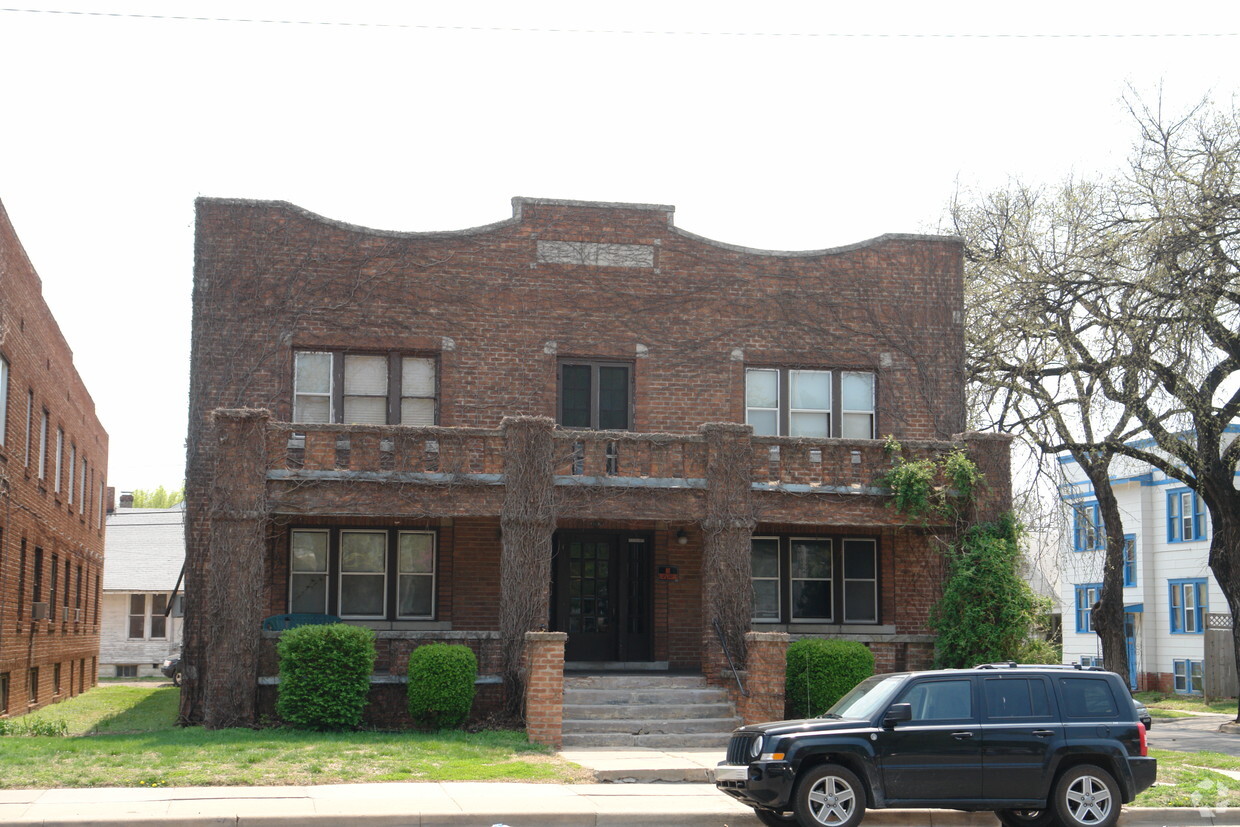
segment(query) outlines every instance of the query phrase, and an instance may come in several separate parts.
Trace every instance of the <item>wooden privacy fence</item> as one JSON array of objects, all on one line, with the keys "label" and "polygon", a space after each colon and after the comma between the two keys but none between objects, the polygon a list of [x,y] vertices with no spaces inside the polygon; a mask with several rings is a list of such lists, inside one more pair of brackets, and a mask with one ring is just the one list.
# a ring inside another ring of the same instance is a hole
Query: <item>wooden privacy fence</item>
[{"label": "wooden privacy fence", "polygon": [[1240,685],[1237,680],[1237,675],[1233,639],[1232,620],[1230,614],[1213,613],[1207,615],[1204,645],[1203,670],[1204,692],[1207,697],[1232,697],[1237,696]]}]

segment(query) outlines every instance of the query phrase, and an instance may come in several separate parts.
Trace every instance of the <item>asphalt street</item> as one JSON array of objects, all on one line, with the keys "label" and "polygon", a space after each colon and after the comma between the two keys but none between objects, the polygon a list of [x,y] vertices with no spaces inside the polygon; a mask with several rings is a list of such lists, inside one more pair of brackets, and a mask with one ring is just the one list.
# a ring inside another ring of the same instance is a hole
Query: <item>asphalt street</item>
[{"label": "asphalt street", "polygon": [[1219,725],[1234,720],[1232,716],[1211,714],[1180,718],[1154,718],[1152,727],[1148,734],[1149,747],[1157,749],[1183,751],[1211,751],[1240,757],[1240,735],[1227,734],[1219,732]]}]

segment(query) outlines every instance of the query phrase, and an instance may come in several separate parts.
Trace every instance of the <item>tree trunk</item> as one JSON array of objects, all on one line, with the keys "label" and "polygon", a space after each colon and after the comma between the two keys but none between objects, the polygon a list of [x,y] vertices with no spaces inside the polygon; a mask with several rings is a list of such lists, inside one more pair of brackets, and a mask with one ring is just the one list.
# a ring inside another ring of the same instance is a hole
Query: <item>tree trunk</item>
[{"label": "tree trunk", "polygon": [[[1209,511],[1212,531],[1209,559],[1210,567],[1227,601],[1232,621],[1232,636],[1233,652],[1240,675],[1240,638],[1236,634],[1240,627],[1240,492],[1235,489],[1230,479],[1220,479],[1214,485],[1210,479],[1205,479],[1201,493]],[[1240,712],[1236,720],[1240,723]]]},{"label": "tree trunk", "polygon": [[1106,539],[1104,557],[1102,594],[1098,603],[1092,610],[1092,624],[1101,641],[1105,668],[1118,674],[1127,682],[1129,674],[1126,637],[1124,627],[1123,568],[1124,535],[1121,515],[1110,481],[1108,456],[1105,461],[1081,462],[1094,490]]}]

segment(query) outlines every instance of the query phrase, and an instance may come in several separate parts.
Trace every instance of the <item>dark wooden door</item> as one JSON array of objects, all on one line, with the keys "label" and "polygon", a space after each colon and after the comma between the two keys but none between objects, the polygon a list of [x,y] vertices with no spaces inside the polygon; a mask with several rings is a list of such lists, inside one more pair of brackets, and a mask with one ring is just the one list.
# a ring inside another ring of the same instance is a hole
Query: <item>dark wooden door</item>
[{"label": "dark wooden door", "polygon": [[568,633],[565,656],[569,661],[626,661],[649,660],[652,649],[650,637],[650,581],[649,544],[646,538],[609,533],[564,532],[557,537],[554,628]]}]

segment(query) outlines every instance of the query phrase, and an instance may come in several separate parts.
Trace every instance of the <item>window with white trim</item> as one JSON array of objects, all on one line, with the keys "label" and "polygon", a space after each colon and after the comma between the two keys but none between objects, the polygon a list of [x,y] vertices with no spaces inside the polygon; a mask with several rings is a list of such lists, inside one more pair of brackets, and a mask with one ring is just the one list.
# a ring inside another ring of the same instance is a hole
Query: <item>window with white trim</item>
[{"label": "window with white trim", "polygon": [[753,427],[755,435],[824,438],[834,437],[872,439],[876,431],[875,376],[872,372],[823,370],[817,369],[751,367],[746,369],[745,396],[745,422]]},{"label": "window with white trim", "polygon": [[436,570],[436,536],[434,531],[417,530],[354,528],[298,528],[290,531],[289,611],[299,613],[325,613],[358,620],[432,619],[435,614]]},{"label": "window with white trim", "polygon": [[26,434],[25,443],[24,464],[27,468],[31,465],[34,415],[34,391],[29,389],[27,399]]},{"label": "window with white trim", "polygon": [[879,622],[878,563],[877,541],[872,538],[810,537],[754,537],[751,542],[751,578],[753,589],[753,618],[754,622],[787,623],[875,624]]},{"label": "window with white trim", "polygon": [[68,502],[70,505],[74,504],[75,498],[75,492],[77,481],[76,472],[77,452],[76,445],[70,441],[69,458],[67,469],[68,475],[66,490],[67,490]]},{"label": "window with white trim", "polygon": [[42,409],[41,419],[39,443],[39,452],[38,475],[39,479],[45,479],[47,472],[47,459],[50,415],[46,409]]},{"label": "window with white trim", "polygon": [[53,490],[57,493],[61,492],[62,478],[62,469],[64,438],[64,432],[62,428],[58,428],[56,436],[55,456],[54,463],[54,475]]},{"label": "window with white trim", "polygon": [[1174,692],[1184,694],[1201,694],[1203,690],[1203,662],[1199,660],[1183,659],[1174,659]]},{"label": "window with white trim", "polygon": [[0,445],[4,445],[6,441],[7,421],[7,412],[9,377],[9,364],[3,356],[0,356]]},{"label": "window with white trim", "polygon": [[1204,504],[1200,497],[1193,490],[1185,488],[1167,492],[1167,512],[1168,516],[1167,535],[1168,542],[1185,542],[1204,539],[1206,535]]},{"label": "window with white trim", "polygon": [[129,596],[128,638],[133,639],[141,639],[145,638],[146,622],[146,594],[136,593]]},{"label": "window with white trim", "polygon": [[437,420],[437,371],[435,358],[394,353],[346,353],[342,351],[307,351],[294,352],[294,387],[293,422],[312,424],[324,423],[434,425]]}]

